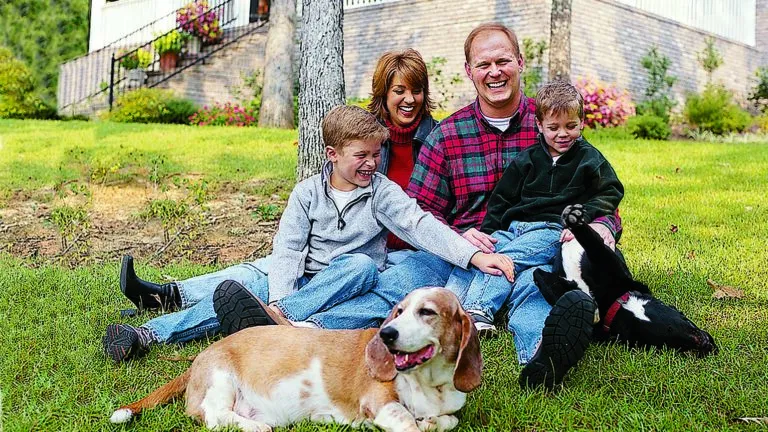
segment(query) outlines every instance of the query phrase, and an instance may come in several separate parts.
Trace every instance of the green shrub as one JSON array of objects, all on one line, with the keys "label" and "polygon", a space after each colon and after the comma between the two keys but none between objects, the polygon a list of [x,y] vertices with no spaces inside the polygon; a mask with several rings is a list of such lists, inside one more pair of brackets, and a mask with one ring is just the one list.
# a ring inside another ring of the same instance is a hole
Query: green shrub
[{"label": "green shrub", "polygon": [[759,67],[755,74],[756,78],[756,85],[751,91],[748,99],[753,102],[755,107],[762,112],[768,114],[768,67]]},{"label": "green shrub", "polygon": [[730,132],[742,132],[748,128],[751,122],[751,115],[732,102],[732,94],[721,85],[709,84],[701,94],[690,93],[687,98],[684,110],[684,115],[689,123],[697,129],[708,131],[719,135]]},{"label": "green shrub", "polygon": [[130,123],[172,123],[189,124],[189,116],[195,113],[197,109],[192,102],[185,99],[174,97],[171,91],[149,88],[141,88],[126,93],[118,98],[111,113],[107,114],[107,119],[117,122]]},{"label": "green shrub", "polygon": [[173,97],[165,102],[165,107],[168,113],[162,117],[161,123],[180,124],[190,124],[190,117],[197,112],[198,108],[193,102],[187,99]]},{"label": "green shrub", "polygon": [[546,42],[542,40],[537,42],[529,38],[523,38],[522,45],[523,57],[525,61],[525,67],[522,74],[522,79],[524,86],[524,95],[534,98],[543,79],[543,55],[547,48]]},{"label": "green shrub", "polygon": [[758,131],[764,133],[768,133],[768,113],[762,115],[754,118],[754,123]]},{"label": "green shrub", "polygon": [[670,111],[676,104],[671,95],[671,89],[677,78],[667,73],[671,63],[668,57],[659,53],[657,48],[654,46],[648,52],[645,57],[641,60],[641,65],[648,71],[648,85],[645,91],[645,99],[637,105],[636,110],[639,115],[648,114],[658,117],[668,123]]},{"label": "green shrub", "polygon": [[666,140],[671,133],[671,129],[668,123],[663,118],[650,114],[645,114],[629,118],[627,125],[627,129],[635,138],[645,139]]},{"label": "green shrub", "polygon": [[0,118],[26,119],[30,118],[41,119],[48,119],[57,117],[55,109],[44,102],[37,94],[34,78],[29,68],[21,61],[15,58],[9,49],[0,47]]}]

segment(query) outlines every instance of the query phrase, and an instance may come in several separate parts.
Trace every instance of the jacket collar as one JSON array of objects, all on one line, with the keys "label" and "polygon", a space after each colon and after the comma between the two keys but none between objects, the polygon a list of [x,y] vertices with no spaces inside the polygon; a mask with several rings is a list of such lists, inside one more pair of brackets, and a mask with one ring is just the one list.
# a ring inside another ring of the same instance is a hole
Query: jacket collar
[{"label": "jacket collar", "polygon": [[[333,171],[333,165],[331,161],[326,161],[321,171],[321,180],[327,195],[330,193],[330,178]],[[376,180],[376,173],[372,177],[371,181],[368,186],[364,187],[357,187],[354,191],[352,198],[353,199],[356,197],[365,193],[371,193],[373,189],[373,185]]]}]

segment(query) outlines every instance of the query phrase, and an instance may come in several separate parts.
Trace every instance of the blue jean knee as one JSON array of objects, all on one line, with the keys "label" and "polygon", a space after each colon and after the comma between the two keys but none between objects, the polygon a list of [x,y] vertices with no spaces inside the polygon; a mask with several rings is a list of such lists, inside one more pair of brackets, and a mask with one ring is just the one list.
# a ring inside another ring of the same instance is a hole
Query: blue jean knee
[{"label": "blue jean knee", "polygon": [[329,309],[354,297],[362,295],[375,287],[378,281],[379,272],[376,263],[368,256],[364,254],[344,254],[332,260],[329,266],[314,275],[301,285],[297,291],[274,303],[290,321],[304,321],[312,315]]}]

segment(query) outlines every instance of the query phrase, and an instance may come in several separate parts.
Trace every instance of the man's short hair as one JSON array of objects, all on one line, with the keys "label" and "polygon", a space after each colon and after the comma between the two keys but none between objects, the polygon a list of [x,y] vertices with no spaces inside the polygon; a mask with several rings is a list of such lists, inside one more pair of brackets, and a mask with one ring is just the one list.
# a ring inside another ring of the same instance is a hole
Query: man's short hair
[{"label": "man's short hair", "polygon": [[539,123],[543,121],[544,116],[552,114],[557,115],[563,113],[571,114],[576,112],[581,120],[584,118],[584,101],[582,96],[575,86],[563,80],[556,80],[543,85],[538,91],[535,99],[536,103],[535,115]]},{"label": "man's short hair", "polygon": [[372,85],[371,101],[367,109],[380,119],[389,119],[386,103],[387,95],[395,74],[400,74],[405,83],[413,89],[421,89],[424,97],[424,101],[422,109],[422,114],[430,114],[434,107],[434,103],[430,98],[427,66],[419,52],[413,49],[407,49],[401,52],[390,51],[383,54],[379,59],[373,76]]},{"label": "man's short hair", "polygon": [[352,141],[358,140],[362,141],[375,140],[382,142],[389,138],[389,133],[387,128],[378,122],[376,118],[369,112],[357,106],[353,106],[342,105],[333,108],[324,118],[321,125],[324,144],[332,147],[337,150],[340,150]]},{"label": "man's short hair", "polygon": [[467,37],[464,44],[465,59],[468,65],[470,62],[470,53],[472,44],[475,38],[480,34],[484,32],[497,31],[505,34],[511,42],[514,50],[515,56],[520,58],[520,50],[518,40],[516,34],[510,29],[501,23],[495,22],[491,22],[482,24],[473,29]]}]

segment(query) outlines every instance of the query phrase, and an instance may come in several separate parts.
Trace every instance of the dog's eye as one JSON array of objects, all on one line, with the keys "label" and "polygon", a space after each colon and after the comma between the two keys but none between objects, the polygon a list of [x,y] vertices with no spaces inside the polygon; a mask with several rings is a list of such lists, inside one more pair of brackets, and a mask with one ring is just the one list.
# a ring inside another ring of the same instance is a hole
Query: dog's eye
[{"label": "dog's eye", "polygon": [[395,317],[400,315],[402,313],[403,309],[402,307],[398,307],[396,310],[394,315]]},{"label": "dog's eye", "polygon": [[421,308],[420,310],[419,308],[418,314],[422,316],[432,316],[437,315],[436,311],[426,308]]}]

